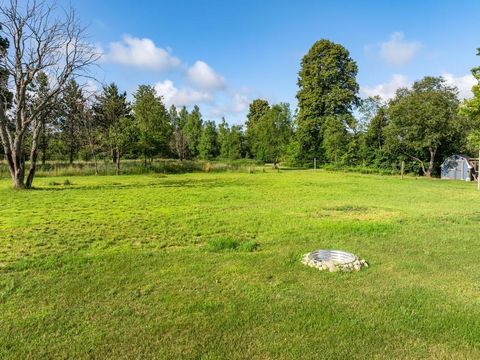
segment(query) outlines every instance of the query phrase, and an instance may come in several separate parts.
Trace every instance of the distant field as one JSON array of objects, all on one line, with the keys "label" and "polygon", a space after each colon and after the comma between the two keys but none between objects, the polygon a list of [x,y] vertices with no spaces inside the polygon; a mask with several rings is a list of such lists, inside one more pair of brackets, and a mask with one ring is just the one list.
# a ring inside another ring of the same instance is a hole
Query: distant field
[{"label": "distant field", "polygon": [[[37,178],[36,190],[15,192],[7,179],[0,180],[0,359],[46,358],[271,359],[326,358],[351,359],[467,359],[480,358],[480,195],[471,183],[339,173],[304,171],[162,175],[67,177],[71,185],[63,185],[66,178]],[[348,250],[368,260],[371,267],[356,274],[324,273],[300,264],[302,254],[319,248]]]}]

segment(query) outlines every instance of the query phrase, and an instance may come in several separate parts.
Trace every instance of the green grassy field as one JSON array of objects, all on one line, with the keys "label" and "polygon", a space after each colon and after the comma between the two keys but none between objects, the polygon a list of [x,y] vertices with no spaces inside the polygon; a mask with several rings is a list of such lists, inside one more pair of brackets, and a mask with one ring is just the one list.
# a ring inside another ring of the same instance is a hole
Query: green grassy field
[{"label": "green grassy field", "polygon": [[[233,173],[99,177],[70,177],[71,186],[55,185],[65,178],[38,178],[36,190],[15,192],[6,179],[0,181],[0,359],[40,358],[277,359],[320,358],[367,359],[467,359],[480,358],[480,195],[473,184],[432,180],[307,171]],[[320,248],[336,248],[356,253],[370,262],[370,267],[358,273],[325,273],[300,264],[302,254]],[[235,244],[234,249],[222,249],[222,244]]]}]

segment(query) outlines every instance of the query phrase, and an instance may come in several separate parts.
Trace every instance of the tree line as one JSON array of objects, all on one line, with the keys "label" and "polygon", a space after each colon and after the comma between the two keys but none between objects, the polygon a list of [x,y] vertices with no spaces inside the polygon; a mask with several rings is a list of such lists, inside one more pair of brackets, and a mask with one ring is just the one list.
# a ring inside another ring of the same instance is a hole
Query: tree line
[{"label": "tree line", "polygon": [[[86,41],[72,10],[64,19],[51,18],[52,9],[47,2],[32,1],[22,13],[16,1],[0,6],[1,25],[0,48],[0,137],[3,145],[1,151],[9,167],[14,187],[32,187],[37,162],[44,163],[49,160],[77,161],[82,160],[93,161],[98,172],[97,161],[109,158],[115,165],[117,175],[121,170],[121,161],[125,158],[141,159],[147,168],[156,157],[186,159],[232,159],[251,158],[277,166],[281,161],[292,165],[311,166],[313,162],[338,166],[358,166],[393,169],[402,161],[406,161],[408,170],[428,176],[437,175],[441,161],[452,153],[474,154],[480,146],[480,91],[478,85],[473,88],[474,98],[460,102],[457,88],[448,84],[443,78],[427,76],[415,82],[411,87],[398,89],[393,99],[386,101],[378,97],[360,99],[357,79],[358,67],[346,48],[329,40],[318,40],[302,59],[298,76],[297,109],[293,115],[287,103],[271,104],[266,99],[255,99],[250,103],[244,126],[228,124],[224,118],[218,123],[204,119],[199,106],[177,108],[173,105],[168,108],[153,86],[141,84],[130,98],[113,83],[106,85],[93,96],[85,92],[78,79],[88,74],[88,69],[99,57]],[[471,72],[480,81],[480,70],[476,68]]]},{"label": "tree line", "polygon": [[[86,96],[80,85],[74,80],[70,80],[65,86],[64,90],[48,110],[40,114],[40,120],[43,124],[39,138],[39,155],[41,163],[51,160],[63,160],[72,163],[80,159],[96,163],[100,159],[108,158],[116,164],[117,174],[120,170],[122,158],[142,159],[146,167],[157,157],[185,159],[201,159],[210,160],[218,158],[233,160],[248,157],[247,153],[256,154],[263,160],[278,162],[283,144],[287,142],[292,133],[292,119],[288,105],[284,104],[269,106],[256,121],[256,126],[249,127],[249,139],[252,144],[251,150],[247,145],[247,138],[240,125],[229,126],[224,118],[218,126],[214,121],[204,120],[199,107],[195,105],[190,112],[186,107],[177,108],[173,105],[167,109],[161,97],[157,95],[153,86],[140,85],[133,95],[133,101],[128,101],[126,92],[121,92],[115,83],[104,86],[101,92],[93,96]],[[40,75],[33,85],[35,89],[32,101],[36,102],[36,97],[48,92],[48,76]]]}]

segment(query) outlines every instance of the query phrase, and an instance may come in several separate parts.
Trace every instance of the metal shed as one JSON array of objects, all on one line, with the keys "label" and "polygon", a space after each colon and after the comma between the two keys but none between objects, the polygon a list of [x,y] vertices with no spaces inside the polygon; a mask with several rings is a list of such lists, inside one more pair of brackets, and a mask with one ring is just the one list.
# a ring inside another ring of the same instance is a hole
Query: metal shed
[{"label": "metal shed", "polygon": [[478,167],[478,159],[474,159],[464,155],[452,155],[444,160],[441,166],[441,178],[443,179],[458,180],[471,181],[477,179]]}]

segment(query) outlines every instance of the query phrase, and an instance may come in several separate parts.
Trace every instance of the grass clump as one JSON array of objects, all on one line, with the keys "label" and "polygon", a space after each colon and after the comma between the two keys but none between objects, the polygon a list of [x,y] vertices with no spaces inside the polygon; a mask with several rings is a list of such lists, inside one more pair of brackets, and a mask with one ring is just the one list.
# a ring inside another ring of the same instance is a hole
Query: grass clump
[{"label": "grass clump", "polygon": [[213,239],[207,242],[207,250],[211,252],[236,251],[249,252],[253,252],[257,250],[260,244],[252,240],[248,241],[240,241],[230,238],[220,238],[216,239]]}]

